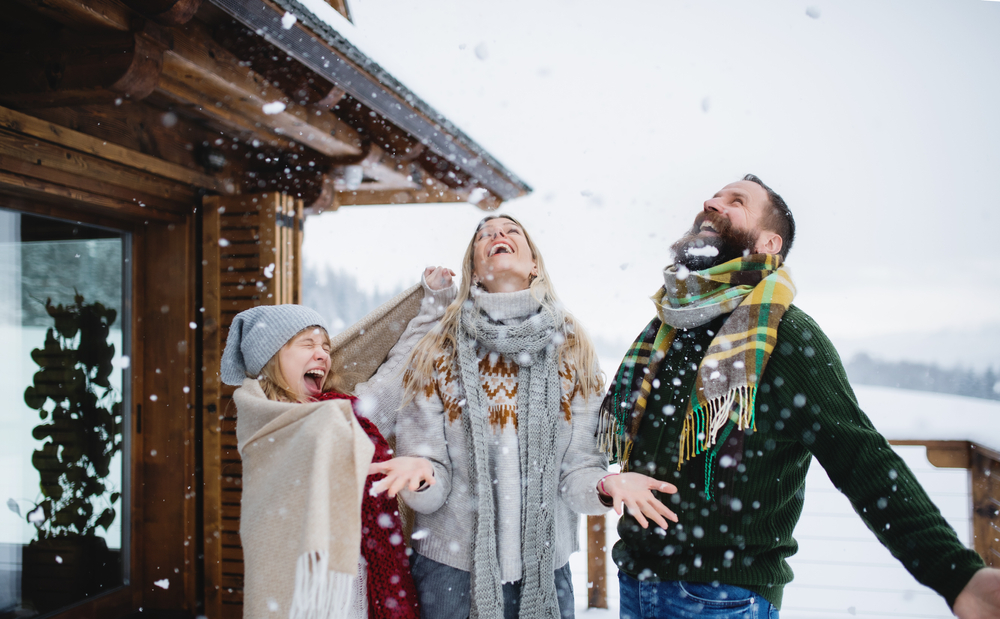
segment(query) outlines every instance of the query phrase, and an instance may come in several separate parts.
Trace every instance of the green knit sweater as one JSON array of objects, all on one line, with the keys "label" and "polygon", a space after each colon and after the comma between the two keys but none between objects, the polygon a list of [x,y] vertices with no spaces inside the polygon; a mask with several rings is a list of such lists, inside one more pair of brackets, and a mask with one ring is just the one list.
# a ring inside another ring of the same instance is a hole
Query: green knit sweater
[{"label": "green knit sweater", "polygon": [[816,457],[838,489],[846,495],[867,526],[917,580],[938,592],[950,605],[983,561],[975,552],[964,547],[908,469],[860,409],[834,347],[811,318],[793,305],[785,314],[777,332],[777,344],[767,364],[756,397],[756,432],[733,431],[718,463],[728,465],[708,472],[714,497],[707,498],[704,454],[678,468],[678,441],[698,362],[726,316],[694,329],[679,332],[659,372],[630,456],[630,469],[676,484],[679,493],[659,497],[678,514],[679,522],[664,532],[653,526],[643,530],[631,516],[622,517],[618,528],[621,539],[613,549],[613,559],[623,572],[641,580],[717,582],[753,590],[780,609],[783,588],[794,576],[785,559],[798,550],[792,532],[803,510],[805,478],[812,456]]}]

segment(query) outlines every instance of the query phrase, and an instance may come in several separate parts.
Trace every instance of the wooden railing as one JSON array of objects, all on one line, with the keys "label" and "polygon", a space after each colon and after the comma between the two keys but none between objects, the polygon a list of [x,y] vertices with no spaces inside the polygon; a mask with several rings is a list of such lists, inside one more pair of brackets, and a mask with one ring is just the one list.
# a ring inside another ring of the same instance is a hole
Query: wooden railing
[{"label": "wooden railing", "polygon": [[978,444],[967,441],[890,440],[893,445],[917,445],[926,447],[928,460],[935,466],[941,468],[963,468],[968,470],[971,504],[973,548],[981,555],[988,566],[1000,568],[1000,453]]},{"label": "wooden railing", "polygon": [[[971,537],[974,549],[981,555],[988,566],[1000,568],[1000,452],[969,441],[919,440],[891,440],[890,444],[902,446],[922,446],[926,448],[928,461],[937,468],[959,468],[968,470],[971,519]],[[590,516],[587,520],[588,585],[588,608],[607,608],[608,551],[604,516]]]}]

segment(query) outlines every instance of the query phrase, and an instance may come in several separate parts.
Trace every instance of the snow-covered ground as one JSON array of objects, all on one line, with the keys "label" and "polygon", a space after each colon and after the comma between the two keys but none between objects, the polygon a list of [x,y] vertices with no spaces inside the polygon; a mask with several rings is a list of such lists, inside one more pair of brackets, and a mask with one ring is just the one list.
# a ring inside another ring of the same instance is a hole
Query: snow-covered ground
[{"label": "snow-covered ground", "polygon": [[[816,461],[808,474],[804,513],[794,533],[801,549],[789,560],[796,578],[785,590],[781,619],[812,619],[898,617],[927,619],[953,617],[944,601],[931,590],[917,583],[875,538],[856,515],[845,497],[837,492]],[[1000,402],[880,387],[856,386],[858,401],[880,431],[891,439],[969,440],[1000,450]],[[961,469],[937,469],[927,461],[923,447],[895,447],[966,545],[971,545],[971,523],[968,473]],[[609,568],[607,594],[609,609],[587,609],[587,555],[581,551],[571,558],[578,615],[581,619],[617,619],[619,603],[616,569]],[[608,549],[617,541],[615,513],[607,515]],[[581,523],[581,541],[586,539],[585,521]]]}]

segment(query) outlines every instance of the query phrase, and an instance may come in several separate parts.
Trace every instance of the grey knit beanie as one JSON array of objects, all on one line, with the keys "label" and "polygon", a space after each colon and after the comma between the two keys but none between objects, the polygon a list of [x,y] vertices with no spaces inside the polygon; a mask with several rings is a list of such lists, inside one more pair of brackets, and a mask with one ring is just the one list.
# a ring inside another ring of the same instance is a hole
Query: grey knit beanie
[{"label": "grey knit beanie", "polygon": [[267,362],[294,336],[307,327],[318,326],[328,330],[325,319],[312,309],[300,305],[287,304],[271,306],[258,306],[237,314],[232,323],[221,362],[221,379],[226,385],[241,386],[246,377],[256,377]]}]

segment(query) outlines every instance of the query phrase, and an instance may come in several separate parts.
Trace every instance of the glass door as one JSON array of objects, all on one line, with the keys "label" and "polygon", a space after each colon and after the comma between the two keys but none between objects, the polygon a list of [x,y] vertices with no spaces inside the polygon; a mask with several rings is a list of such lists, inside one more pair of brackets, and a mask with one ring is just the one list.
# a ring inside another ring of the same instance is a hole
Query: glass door
[{"label": "glass door", "polygon": [[0,498],[6,505],[0,514],[0,619],[34,617],[93,598],[127,583],[128,535],[128,450],[125,411],[129,410],[130,239],[128,233],[0,209],[0,446]]}]

